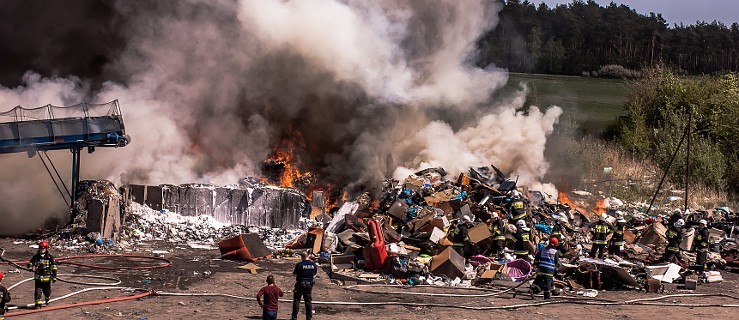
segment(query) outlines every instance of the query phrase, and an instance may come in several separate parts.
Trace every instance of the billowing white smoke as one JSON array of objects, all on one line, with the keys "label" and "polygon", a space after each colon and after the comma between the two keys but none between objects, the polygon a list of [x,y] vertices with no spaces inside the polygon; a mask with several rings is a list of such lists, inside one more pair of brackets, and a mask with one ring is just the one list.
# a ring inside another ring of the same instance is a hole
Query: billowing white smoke
[{"label": "billowing white smoke", "polygon": [[[259,174],[260,163],[289,132],[299,132],[306,144],[303,157],[310,169],[334,183],[347,185],[370,183],[400,172],[397,167],[420,168],[426,165],[440,165],[453,172],[465,171],[470,166],[494,164],[528,182],[536,182],[548,168],[543,152],[546,139],[562,110],[554,107],[543,113],[534,108],[526,115],[514,111],[523,105],[523,92],[518,100],[502,103],[489,101],[491,94],[507,82],[507,73],[494,68],[480,69],[473,66],[475,39],[497,23],[498,1],[418,1],[244,0],[236,2],[192,0],[175,2],[117,2],[115,11],[125,20],[126,50],[105,69],[125,80],[120,83],[108,83],[93,93],[79,80],[29,76],[21,88],[0,88],[0,106],[70,105],[84,99],[100,102],[120,99],[127,131],[133,142],[125,148],[100,150],[83,158],[82,179],[108,179],[118,183],[180,183],[195,182],[232,183],[245,176]],[[20,227],[38,225],[55,210],[45,208],[30,220],[26,211],[3,208],[6,221],[0,232],[8,232],[12,223],[29,222]],[[36,186],[11,191],[63,205],[47,177],[34,179]],[[3,173],[5,179],[21,180],[45,171],[32,169]],[[24,167],[21,157],[0,158],[3,167]],[[60,168],[68,168],[68,154],[59,151]],[[11,195],[7,189],[0,189],[4,197]]]},{"label": "billowing white smoke", "polygon": [[[239,17],[245,30],[254,35],[260,46],[276,51],[288,48],[327,71],[338,81],[348,81],[360,85],[369,96],[382,101],[425,106],[436,106],[441,103],[450,104],[457,108],[470,108],[487,99],[493,90],[505,84],[506,78],[504,72],[490,72],[475,68],[465,61],[479,35],[494,23],[493,8],[485,8],[481,1],[433,1],[410,3],[395,1],[351,1],[346,2],[320,0],[298,1],[252,1],[241,1]],[[404,48],[415,25],[424,22],[429,23],[422,31],[428,31],[433,39],[422,38],[410,48]],[[422,52],[423,56],[416,56],[414,51]],[[420,43],[423,39],[429,43]]]}]

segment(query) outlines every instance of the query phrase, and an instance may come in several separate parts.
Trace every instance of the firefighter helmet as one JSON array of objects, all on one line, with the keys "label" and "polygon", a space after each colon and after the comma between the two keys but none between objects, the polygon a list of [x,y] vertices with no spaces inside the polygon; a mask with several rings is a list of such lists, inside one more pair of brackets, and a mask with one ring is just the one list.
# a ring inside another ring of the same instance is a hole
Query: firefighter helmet
[{"label": "firefighter helmet", "polygon": [[43,248],[48,249],[49,247],[49,243],[45,240],[41,240],[38,245],[40,247],[38,248]]},{"label": "firefighter helmet", "polygon": [[555,247],[559,245],[559,241],[558,238],[554,237],[551,237],[549,240],[549,245]]},{"label": "firefighter helmet", "polygon": [[519,220],[517,221],[516,222],[516,226],[520,228],[526,228],[526,222],[523,220]]},{"label": "firefighter helmet", "polygon": [[679,219],[673,223],[676,228],[680,228],[684,226],[685,224],[684,220],[683,219]]}]

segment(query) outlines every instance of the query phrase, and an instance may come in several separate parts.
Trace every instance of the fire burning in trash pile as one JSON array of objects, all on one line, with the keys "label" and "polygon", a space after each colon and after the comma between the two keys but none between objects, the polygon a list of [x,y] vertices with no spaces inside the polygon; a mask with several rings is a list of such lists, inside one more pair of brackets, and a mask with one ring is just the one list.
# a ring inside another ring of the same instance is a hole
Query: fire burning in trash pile
[{"label": "fire burning in trash pile", "polygon": [[567,192],[560,191],[558,194],[558,199],[557,199],[560,204],[564,204],[568,205],[572,208],[584,214],[599,214],[607,212],[606,202],[604,198],[597,198],[595,203],[589,203],[583,200],[578,200],[574,201],[569,197]]},{"label": "fire burning in trash pile", "polygon": [[286,137],[281,140],[281,142],[272,149],[271,156],[263,162],[262,167],[264,175],[263,182],[281,187],[304,189],[308,187],[315,179],[312,173],[303,169],[303,164],[297,151],[301,150],[306,147],[301,134],[295,130],[288,130]]},{"label": "fire burning in trash pile", "polygon": [[301,159],[300,154],[304,152],[306,145],[299,131],[290,129],[286,137],[277,145],[273,149],[270,156],[262,164],[262,170],[263,176],[260,182],[270,185],[286,188],[292,188],[302,192],[306,195],[309,201],[313,201],[313,191],[323,191],[326,199],[326,209],[336,205],[339,200],[343,203],[349,198],[347,191],[340,195],[336,192],[331,192],[339,189],[324,182],[318,182],[317,176],[305,168],[307,166]]}]

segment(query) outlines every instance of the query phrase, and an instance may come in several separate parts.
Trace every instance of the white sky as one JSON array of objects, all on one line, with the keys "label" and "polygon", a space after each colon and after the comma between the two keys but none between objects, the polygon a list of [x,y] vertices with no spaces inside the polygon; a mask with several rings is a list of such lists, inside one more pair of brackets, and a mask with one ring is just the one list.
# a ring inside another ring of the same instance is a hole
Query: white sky
[{"label": "white sky", "polygon": [[[711,22],[715,20],[722,22],[727,26],[731,26],[732,23],[739,22],[739,0],[613,0],[618,4],[624,4],[635,10],[641,14],[647,14],[650,12],[661,13],[669,25],[684,23],[685,25],[694,24],[698,21],[702,21]],[[564,4],[571,3],[571,0],[530,0],[530,2],[538,4],[544,1],[548,6],[553,7],[558,4]],[[602,6],[606,6],[612,2],[611,0],[594,0]]]}]

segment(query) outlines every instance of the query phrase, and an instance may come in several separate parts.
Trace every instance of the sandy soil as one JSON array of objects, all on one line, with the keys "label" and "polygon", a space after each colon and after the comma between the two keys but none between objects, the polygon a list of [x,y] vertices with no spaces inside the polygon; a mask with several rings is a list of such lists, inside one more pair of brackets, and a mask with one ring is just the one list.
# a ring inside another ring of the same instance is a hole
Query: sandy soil
[{"label": "sandy soil", "polygon": [[[264,269],[255,274],[236,268],[244,263],[215,259],[219,251],[185,248],[167,243],[156,242],[138,246],[135,253],[150,255],[152,250],[173,250],[163,256],[173,262],[172,267],[150,270],[110,271],[60,264],[60,273],[109,276],[118,277],[124,282],[120,285],[164,292],[195,293],[222,293],[248,297],[244,299],[223,297],[151,296],[136,300],[56,310],[8,318],[13,319],[235,319],[261,319],[261,313],[254,297],[269,273],[275,275],[278,284],[286,293],[288,300],[294,280],[290,273],[297,260],[271,259],[256,263]],[[384,291],[384,294],[356,292],[331,282],[326,273],[320,271],[313,294],[316,301],[376,302],[381,304],[368,306],[314,305],[315,312],[314,319],[490,319],[495,318],[518,319],[582,319],[586,318],[613,319],[692,319],[706,317],[716,319],[730,319],[739,309],[734,307],[694,307],[680,306],[687,304],[739,304],[735,299],[716,297],[678,297],[662,300],[671,306],[610,306],[577,304],[572,300],[568,303],[504,310],[469,310],[441,307],[384,305],[383,302],[404,302],[471,306],[482,307],[512,305],[532,302],[529,297],[520,295],[514,299],[510,294],[494,297],[435,297],[388,293],[403,290],[395,288],[373,288],[364,290]],[[739,275],[722,271],[725,282],[699,285],[695,293],[724,293],[733,294],[739,290]],[[51,306],[124,296],[133,294],[117,290],[82,293],[51,304]],[[0,247],[7,249],[4,258],[12,260],[28,260],[34,251],[28,244],[12,244],[17,239],[0,239]],[[660,295],[634,291],[601,292],[596,299],[621,300],[656,297]],[[27,282],[12,290],[13,304],[24,304],[33,302],[33,282]],[[13,267],[4,264],[0,268],[6,275],[2,285],[8,287],[30,276],[28,272],[10,273]],[[444,288],[412,288],[408,292],[479,294],[485,292]],[[53,285],[53,298],[87,287],[58,281]],[[118,260],[88,260],[95,263],[113,265],[122,264],[140,264],[144,262]],[[279,319],[289,319],[291,304],[287,301],[280,304]],[[680,289],[680,285],[667,284],[665,294],[693,292]],[[65,252],[55,252],[51,253],[61,257],[74,254]],[[302,305],[300,318],[305,318]]]}]

